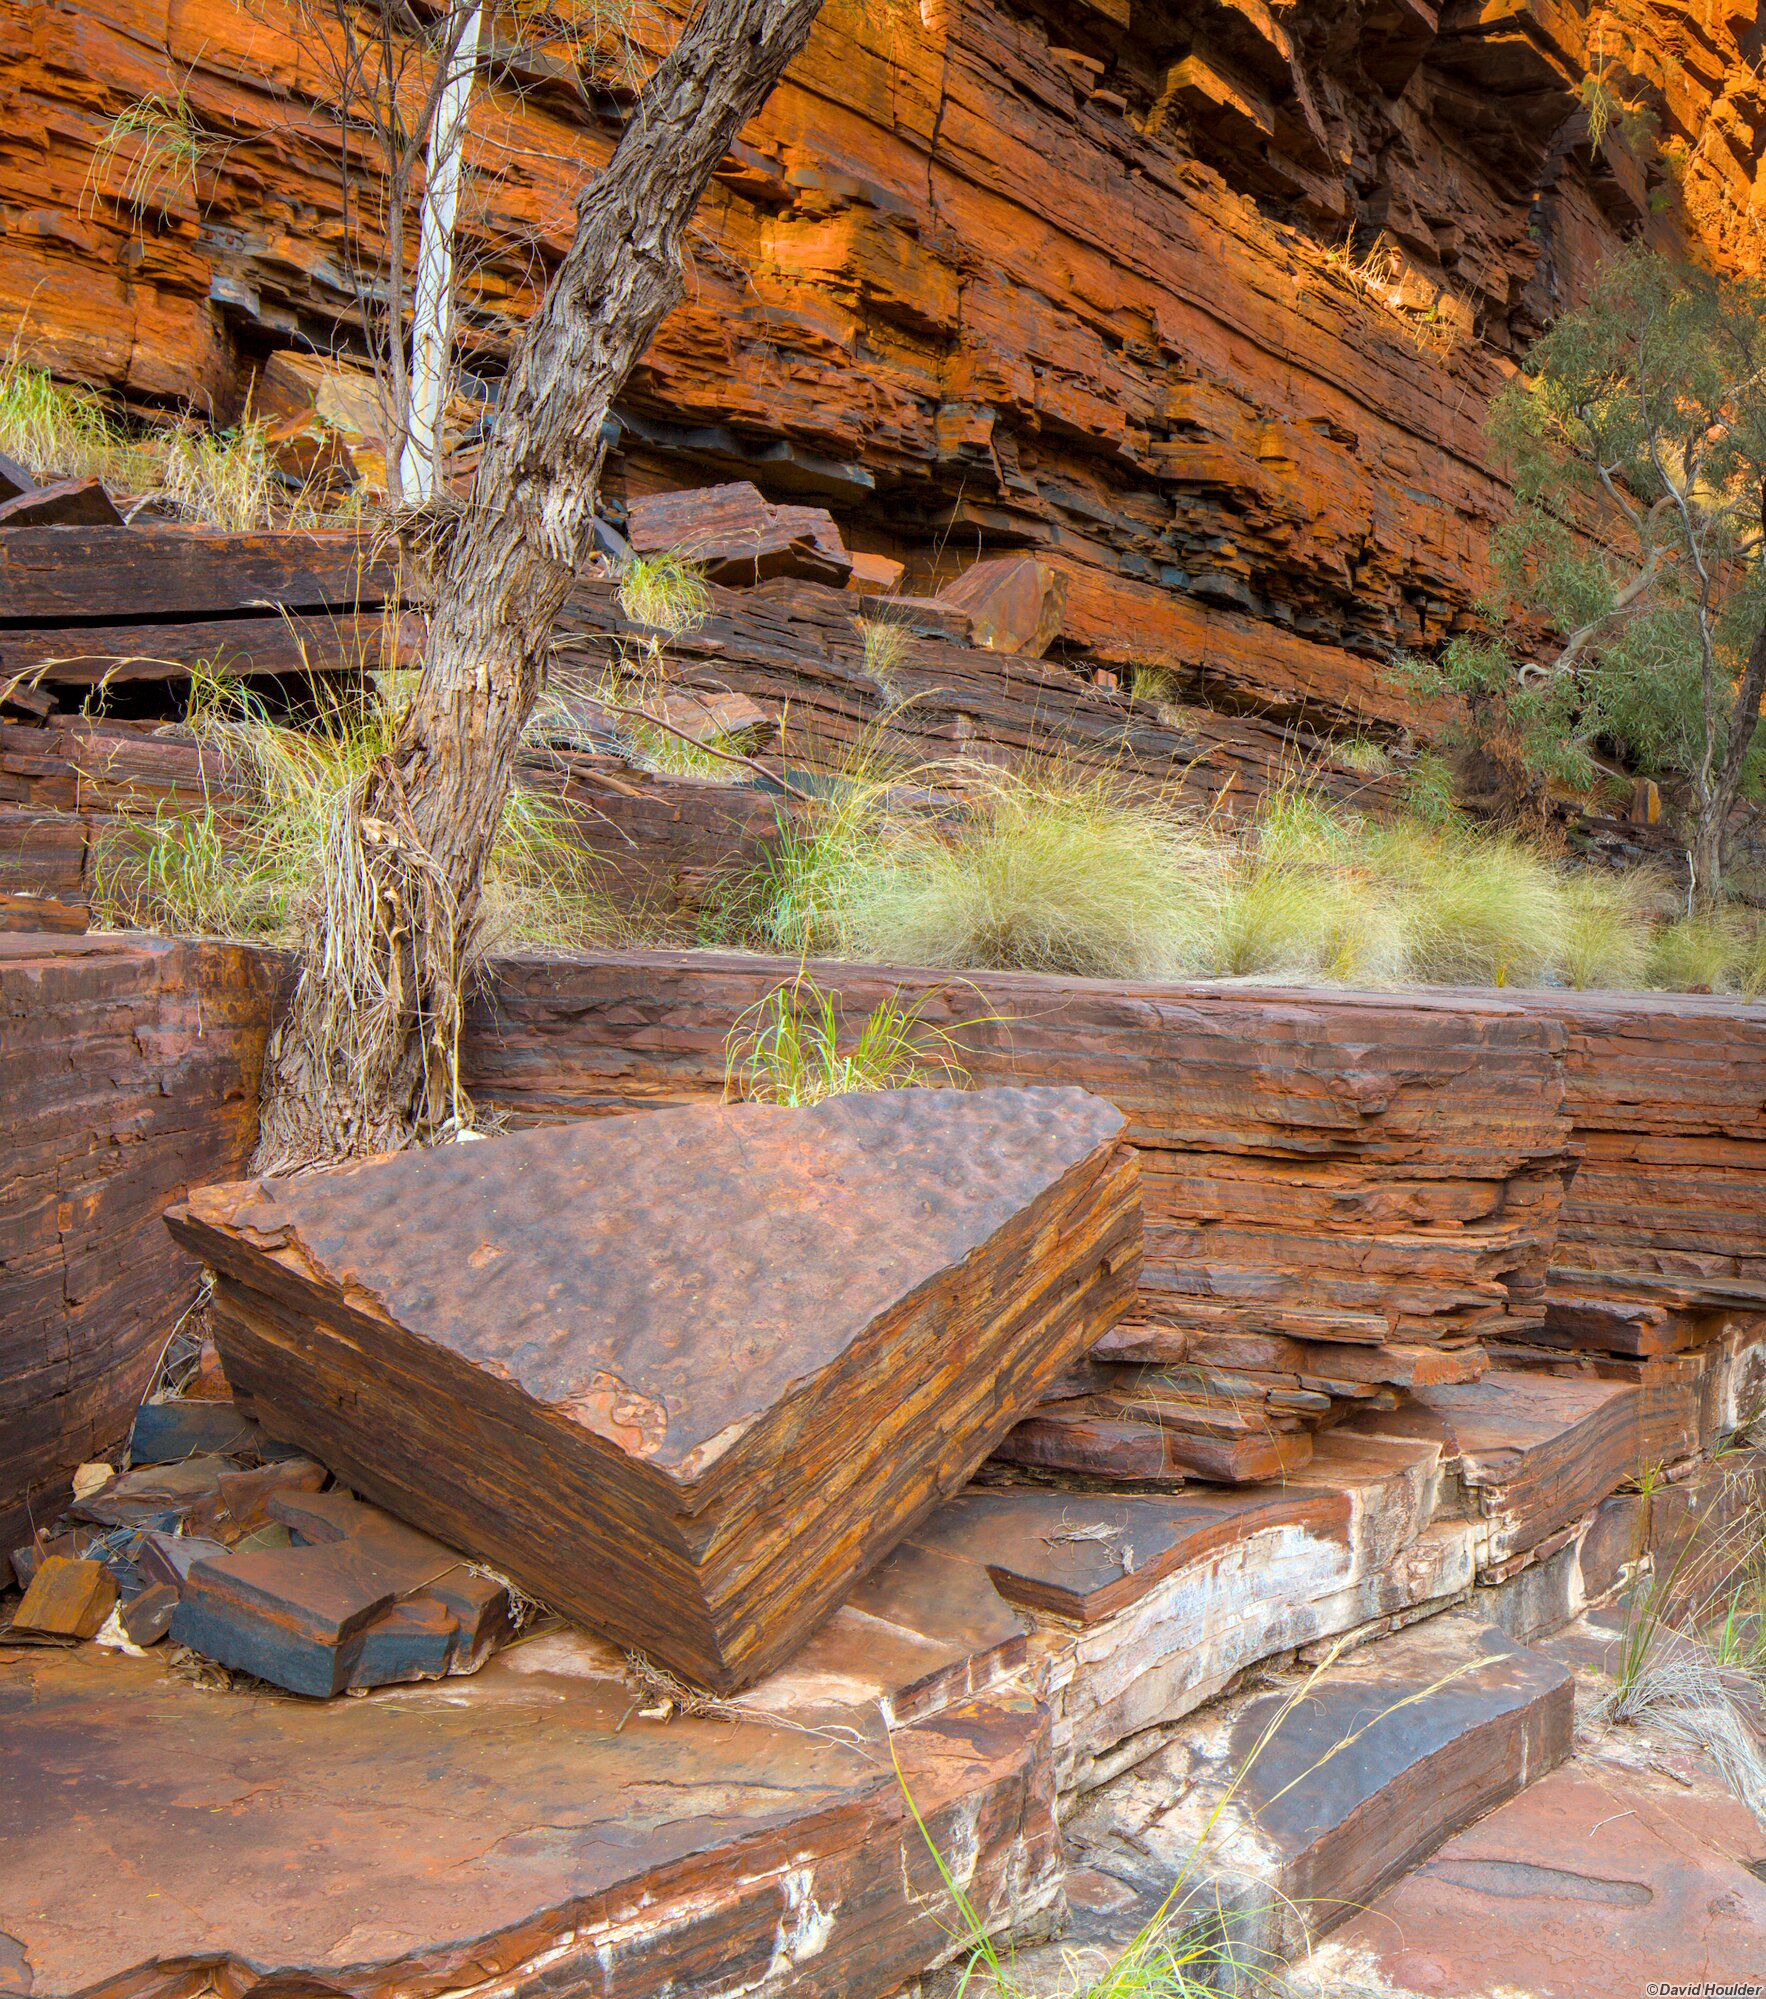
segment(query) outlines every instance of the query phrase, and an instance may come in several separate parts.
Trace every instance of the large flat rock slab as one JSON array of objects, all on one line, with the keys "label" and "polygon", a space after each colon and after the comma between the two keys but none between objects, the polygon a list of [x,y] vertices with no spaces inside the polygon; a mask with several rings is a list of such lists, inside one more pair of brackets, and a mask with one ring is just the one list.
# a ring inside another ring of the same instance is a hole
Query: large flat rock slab
[{"label": "large flat rock slab", "polygon": [[[1307,1456],[1306,1433],[1402,1386],[1420,1349],[1440,1352],[1460,1377],[1476,1371],[1478,1341],[1519,1333],[1543,1320],[1547,1264],[1572,1156],[1563,1099],[1564,1028],[1497,993],[1381,993],[1197,983],[1157,985],[987,971],[955,979],[923,969],[825,962],[811,970],[855,1022],[892,995],[953,1037],[980,1083],[1078,1083],[1118,1106],[1141,1157],[1147,1244],[1134,1318],[1157,1334],[1131,1355],[1175,1372],[1182,1391],[1150,1417],[1068,1407],[1017,1440],[1014,1451],[1045,1467],[1174,1484],[1186,1475],[1236,1482],[1290,1474]],[[504,962],[474,1008],[463,1056],[475,1095],[522,1116],[554,1116],[721,1095],[729,1023],[802,969],[790,960],[652,951]]]},{"label": "large flat rock slab", "polygon": [[297,1178],[203,1189],[168,1218],[178,1239],[217,1270],[216,1336],[230,1378],[274,1433],[298,1442],[379,1503],[504,1570],[544,1602],[710,1686],[729,1690],[785,1659],[849,1588],[972,1470],[1125,1308],[1137,1276],[1140,1222],[1135,1161],[1113,1108],[1074,1089],[912,1091],[838,1098],[808,1111],[740,1104],[554,1127]]},{"label": "large flat rock slab", "polygon": [[1578,1761],[1551,1774],[1445,1845],[1318,1949],[1292,1979],[1294,1999],[1333,1999],[1366,1992],[1397,1999],[1608,1999],[1651,1990],[1745,1991],[1766,1981],[1766,1839],[1734,1802],[1704,1782]]},{"label": "large flat rock slab", "polygon": [[733,1719],[644,1720],[611,1647],[570,1632],[516,1646],[470,1680],[328,1704],[207,1692],[170,1676],[160,1663],[82,1651],[0,1656],[0,1993],[36,1999],[194,1999],[211,1993],[348,1995],[348,1999],[575,1999],[882,1995],[953,1950],[962,1928],[908,1805],[908,1793],[943,1855],[961,1855],[969,1898],[990,1925],[1025,1922],[1056,1899],[1058,1879],[1043,1718],[1031,1702],[1008,1693],[956,1703],[893,1736],[899,1781],[860,1646],[848,1633],[817,1640],[809,1667]]}]

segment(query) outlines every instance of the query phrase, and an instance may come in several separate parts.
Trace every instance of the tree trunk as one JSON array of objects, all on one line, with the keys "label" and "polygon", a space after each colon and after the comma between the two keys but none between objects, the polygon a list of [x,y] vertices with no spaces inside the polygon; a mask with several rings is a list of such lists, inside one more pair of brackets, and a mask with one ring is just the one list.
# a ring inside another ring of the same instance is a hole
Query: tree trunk
[{"label": "tree trunk", "polygon": [[579,197],[575,237],[544,301],[517,345],[469,508],[453,538],[430,624],[419,687],[395,743],[338,829],[326,858],[324,896],[291,1010],[270,1052],[259,1148],[260,1166],[274,1168],[386,1149],[444,1133],[469,1115],[457,1079],[461,993],[486,863],[500,825],[522,732],[541,686],[554,623],[586,552],[603,456],[601,429],[610,406],[658,324],[682,297],[681,242],[703,192],[734,139],[807,39],[822,0],[705,0],[644,90],[607,168]]}]

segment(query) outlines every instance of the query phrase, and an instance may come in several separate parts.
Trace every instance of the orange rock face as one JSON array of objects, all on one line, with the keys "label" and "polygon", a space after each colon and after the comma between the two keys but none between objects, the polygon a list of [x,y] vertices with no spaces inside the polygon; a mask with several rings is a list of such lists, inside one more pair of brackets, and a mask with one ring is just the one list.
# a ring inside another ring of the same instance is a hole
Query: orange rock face
[{"label": "orange rock face", "polygon": [[[907,562],[907,588],[924,591],[975,553],[1027,548],[1068,576],[1062,656],[1079,667],[1162,664],[1195,700],[1358,727],[1424,722],[1380,669],[1395,648],[1436,643],[1470,612],[1503,488],[1486,462],[1480,416],[1512,356],[1626,230],[1640,226],[1735,268],[1757,266],[1766,193],[1755,8],[1743,0],[1202,0],[1197,3],[830,0],[810,46],[732,155],[702,210],[691,289],[628,389],[614,493],[752,477],[770,497],[829,505],[855,549]],[[355,319],[321,65],[290,0],[0,0],[0,337],[30,357],[144,400],[188,398],[230,414],[269,349],[332,343]],[[488,373],[566,238],[575,188],[604,158],[629,90],[580,95],[532,73],[484,92],[475,115],[470,336]],[[106,135],[131,104],[179,94],[201,142],[184,178]],[[1654,139],[1590,141],[1588,77],[1655,114]]]}]

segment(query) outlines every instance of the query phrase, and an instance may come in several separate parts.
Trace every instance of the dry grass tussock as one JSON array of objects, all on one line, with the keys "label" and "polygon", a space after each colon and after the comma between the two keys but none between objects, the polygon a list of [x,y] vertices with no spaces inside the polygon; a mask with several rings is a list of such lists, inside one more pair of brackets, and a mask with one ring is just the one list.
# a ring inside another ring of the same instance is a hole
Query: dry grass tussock
[{"label": "dry grass tussock", "polygon": [[17,460],[34,477],[99,477],[116,496],[150,501],[192,523],[238,532],[270,527],[304,527],[342,518],[337,508],[320,505],[311,493],[289,487],[272,465],[263,424],[249,419],[229,430],[217,430],[191,417],[159,427],[134,431],[125,428],[93,392],[57,383],[48,373],[11,359],[0,361],[0,452]]},{"label": "dry grass tussock", "polygon": [[1117,978],[1237,977],[1370,985],[1422,984],[1706,989],[1754,998],[1766,991],[1766,929],[1741,917],[1668,919],[1666,885],[1648,874],[1610,875],[1555,862],[1520,838],[1479,830],[1458,819],[1377,821],[1331,804],[1301,785],[1275,795],[1250,830],[1235,833],[1173,800],[1105,775],[1061,764],[963,773],[959,803],[937,816],[893,807],[907,780],[858,758],[824,801],[785,832],[777,848],[731,900],[741,919],[722,933],[762,949],[964,970],[1020,969]]},{"label": "dry grass tussock", "polygon": [[921,826],[883,841],[874,862],[847,885],[842,922],[865,954],[885,960],[954,969],[1008,965],[1080,976],[1169,977],[1181,972],[1203,945],[1220,870],[1216,845],[1183,816],[1154,801],[1134,800],[1110,781],[1055,765],[1031,777],[999,773],[982,789],[957,830]]},{"label": "dry grass tussock", "polygon": [[1623,1637],[1613,1687],[1601,1705],[1602,1718],[1615,1725],[1644,1724],[1676,1744],[1706,1753],[1729,1789],[1766,1825],[1766,1478],[1739,1452],[1703,1524],[1669,1537],[1668,1554],[1649,1556],[1646,1539],[1659,1507],[1675,1497],[1658,1467],[1641,1481],[1640,1540],[1633,1552],[1633,1582],[1626,1596]]},{"label": "dry grass tussock", "polygon": [[[361,699],[334,700],[307,726],[276,721],[244,682],[201,673],[194,677],[185,723],[222,776],[197,810],[158,809],[151,820],[118,820],[100,839],[95,856],[94,918],[102,924],[174,935],[207,935],[291,945],[298,942],[328,875],[334,887],[354,872],[347,808],[396,734],[405,692],[400,676],[380,676]],[[566,812],[545,795],[518,785],[511,793],[484,887],[476,941],[478,950],[579,949],[633,941],[631,923],[606,899]]]}]

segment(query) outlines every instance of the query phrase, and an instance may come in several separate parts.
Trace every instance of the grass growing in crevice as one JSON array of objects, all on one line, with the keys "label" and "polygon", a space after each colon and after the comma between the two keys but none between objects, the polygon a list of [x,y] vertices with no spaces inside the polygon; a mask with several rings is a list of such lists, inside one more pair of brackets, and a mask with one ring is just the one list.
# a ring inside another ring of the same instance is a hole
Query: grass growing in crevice
[{"label": "grass growing in crevice", "polygon": [[570,740],[573,698],[603,710],[617,742],[637,766],[659,774],[728,782],[739,776],[740,744],[714,729],[697,733],[673,724],[663,711],[672,694],[664,645],[696,629],[711,612],[710,590],[701,568],[675,552],[665,552],[628,560],[619,577],[616,596],[624,615],[643,630],[635,637],[617,639],[614,654],[590,680],[556,668],[529,728],[538,739]]},{"label": "grass growing in crevice", "polygon": [[652,631],[679,638],[703,623],[711,608],[710,590],[701,568],[676,552],[666,552],[632,558],[624,567],[616,590],[621,610],[631,621]]},{"label": "grass growing in crevice", "polygon": [[837,1095],[930,1086],[961,1088],[969,1081],[954,1037],[926,1020],[926,1001],[905,1005],[895,995],[878,1002],[853,1034],[846,1032],[843,1001],[805,973],[773,990],[739,1016],[725,1046],[725,1097],[802,1107]]},{"label": "grass growing in crevice", "polygon": [[[578,690],[593,706],[604,710],[621,748],[638,767],[659,774],[728,783],[743,777],[741,742],[716,729],[704,729],[696,735],[670,722],[664,711],[671,691],[659,657],[642,650],[628,651]],[[546,733],[543,716],[536,716],[541,735]],[[568,682],[560,686],[568,706]]]},{"label": "grass growing in crevice", "polygon": [[1409,938],[1405,976],[1420,982],[1504,986],[1533,983],[1551,967],[1558,938],[1559,874],[1520,840],[1400,822],[1367,831],[1368,858],[1385,891],[1400,903]]},{"label": "grass growing in crevice", "polygon": [[216,148],[199,127],[184,90],[168,96],[155,92],[133,101],[113,118],[95,147],[81,199],[82,213],[96,197],[99,183],[115,167],[122,171],[122,184],[114,198],[139,214],[154,206],[165,209],[168,195],[179,190],[194,197],[198,172]]},{"label": "grass growing in crevice", "polygon": [[915,636],[910,626],[891,616],[860,616],[854,621],[862,642],[864,671],[882,692],[889,709],[900,707],[906,698],[899,674]]},{"label": "grass growing in crevice", "polygon": [[[274,718],[244,682],[199,671],[194,677],[184,724],[225,778],[225,797],[216,799],[205,780],[202,806],[183,812],[161,805],[150,820],[119,819],[101,834],[94,851],[94,917],[101,925],[179,935],[209,935],[287,945],[296,942],[330,868],[346,866],[339,844],[347,807],[396,736],[403,700],[395,675],[358,697],[335,699],[300,727]],[[541,793],[518,785],[511,791],[485,883],[479,920],[481,949],[571,949],[628,941],[631,928],[606,897],[565,807]]]},{"label": "grass growing in crevice", "polygon": [[1388,775],[1392,768],[1390,755],[1384,746],[1372,738],[1358,737],[1333,745],[1330,752],[1331,759],[1359,776],[1371,779]]},{"label": "grass growing in crevice", "polygon": [[26,365],[15,358],[0,361],[0,452],[15,459],[37,480],[99,478],[117,498],[143,499],[192,523],[237,532],[274,527],[308,527],[347,517],[351,507],[321,504],[310,490],[290,486],[272,464],[264,425],[248,417],[228,430],[207,425],[191,414],[152,428],[127,429],[93,391],[55,381],[47,371]]},{"label": "grass growing in crevice", "polygon": [[[1064,1999],[1245,1999],[1252,1993],[1278,1999],[1283,1989],[1280,1959],[1245,1936],[1261,1916],[1294,1907],[1279,1896],[1258,1909],[1223,1895],[1224,1881],[1257,1872],[1231,1860],[1232,1849],[1247,1833],[1253,1857],[1262,1845],[1253,1816],[1239,1826],[1236,1802],[1256,1767],[1287,1722],[1335,1667],[1344,1647],[1340,1639],[1282,1700],[1211,1808],[1161,1903],[1110,1962],[1093,1976],[1069,1958]],[[891,1755],[903,1797],[957,1916],[958,1999],[973,1988],[986,1999],[1033,1999],[1010,1951],[995,1942],[988,1922],[943,1854],[907,1783],[891,1738]],[[1371,1731],[1395,1714],[1420,1704],[1488,1661],[1475,1655],[1371,1715],[1258,1805],[1264,1814],[1341,1755],[1351,1755]]]},{"label": "grass growing in crevice", "polygon": [[127,441],[99,398],[90,391],[57,383],[47,372],[10,359],[0,364],[0,451],[18,461],[32,477],[41,480],[54,476],[115,478],[128,462]]},{"label": "grass growing in crevice", "polygon": [[1673,1743],[1708,1754],[1729,1789],[1766,1825],[1766,1749],[1758,1719],[1766,1713],[1766,1485],[1759,1471],[1747,1464],[1725,1476],[1723,1489],[1708,1511],[1714,1531],[1688,1520],[1665,1566],[1652,1550],[1658,1508],[1674,1491],[1657,1466],[1639,1480],[1640,1513],[1624,1607],[1624,1627],[1613,1688],[1601,1705],[1602,1718],[1615,1725],[1648,1724]]},{"label": "grass growing in crevice", "polygon": [[1559,881],[1561,919],[1555,963],[1564,983],[1579,991],[1599,987],[1632,988],[1645,984],[1649,971],[1653,907],[1661,891],[1653,877],[1641,874],[1619,875],[1583,871],[1565,874]]}]

